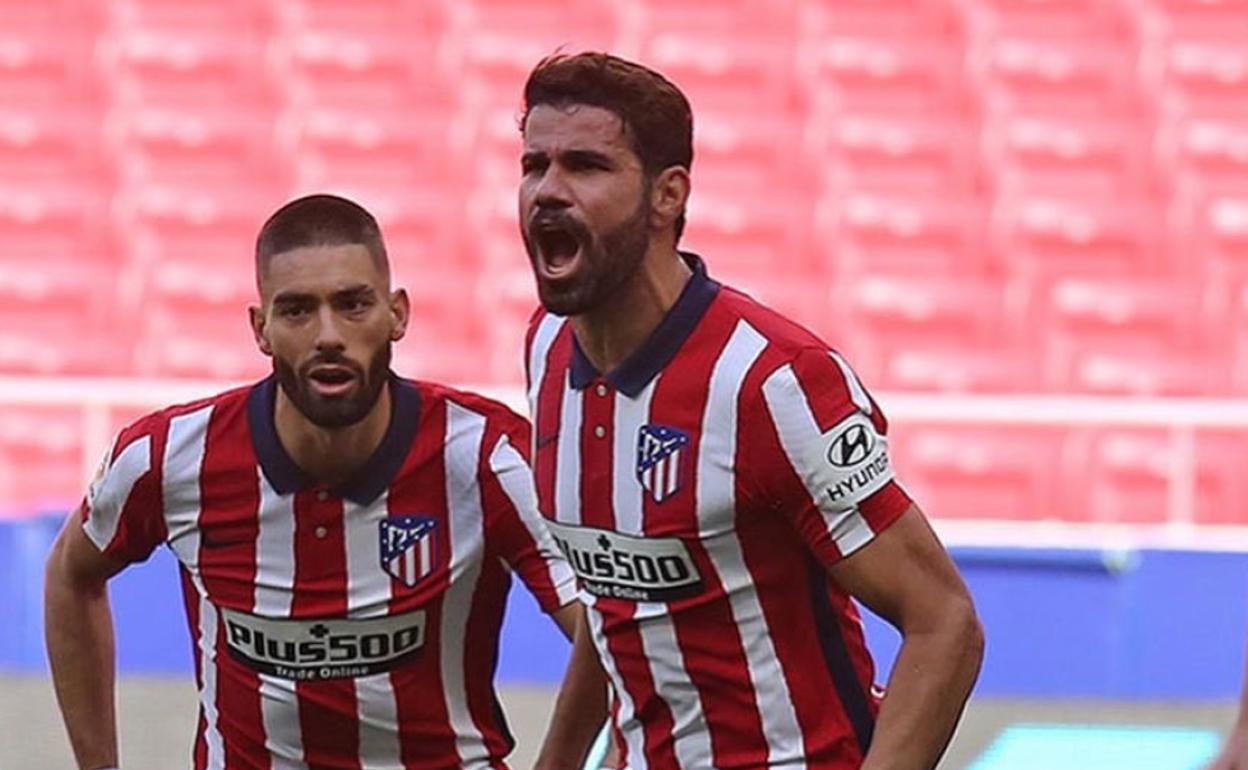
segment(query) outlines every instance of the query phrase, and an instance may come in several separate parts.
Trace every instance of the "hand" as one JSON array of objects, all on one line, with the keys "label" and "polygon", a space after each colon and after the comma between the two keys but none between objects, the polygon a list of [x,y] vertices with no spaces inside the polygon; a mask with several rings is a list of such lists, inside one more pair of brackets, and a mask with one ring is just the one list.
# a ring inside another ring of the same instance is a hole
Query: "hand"
[{"label": "hand", "polygon": [[1215,760],[1205,770],[1248,770],[1248,727],[1235,728],[1228,736],[1221,752]]}]

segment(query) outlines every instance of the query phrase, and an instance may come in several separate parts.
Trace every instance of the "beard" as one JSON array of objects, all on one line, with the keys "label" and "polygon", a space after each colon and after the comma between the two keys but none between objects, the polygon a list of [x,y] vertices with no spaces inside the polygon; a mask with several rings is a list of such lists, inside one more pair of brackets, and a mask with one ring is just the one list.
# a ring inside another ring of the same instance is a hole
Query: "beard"
[{"label": "beard", "polygon": [[[319,355],[304,364],[298,372],[287,362],[275,356],[273,362],[275,376],[282,390],[301,414],[318,427],[330,429],[344,428],[358,423],[368,415],[379,399],[382,389],[388,384],[391,359],[391,345],[388,341],[373,356],[366,370],[356,362],[338,353]],[[340,397],[327,398],[319,394],[310,386],[308,373],[314,367],[325,363],[351,368],[358,384],[353,393]]]},{"label": "beard", "polygon": [[580,252],[579,259],[583,261],[574,280],[556,283],[545,280],[537,270],[538,260],[542,259],[538,245],[526,230],[523,240],[535,271],[539,298],[546,310],[558,316],[573,316],[583,314],[601,306],[636,276],[649,246],[649,218],[644,196],[630,217],[597,239],[580,221],[561,211],[539,216],[546,222],[565,229],[576,239]]}]

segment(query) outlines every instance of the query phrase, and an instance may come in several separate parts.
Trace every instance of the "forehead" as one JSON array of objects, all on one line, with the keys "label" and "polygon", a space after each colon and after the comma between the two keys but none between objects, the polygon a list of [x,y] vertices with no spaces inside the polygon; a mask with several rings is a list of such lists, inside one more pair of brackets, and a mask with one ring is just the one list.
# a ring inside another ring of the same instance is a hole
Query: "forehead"
[{"label": "forehead", "polygon": [[540,104],[529,110],[524,126],[524,147],[526,152],[543,152],[552,155],[562,151],[591,149],[611,153],[633,153],[622,118],[605,108],[581,104],[556,105]]},{"label": "forehead", "polygon": [[261,290],[266,299],[280,292],[326,294],[362,284],[384,288],[385,277],[367,248],[361,244],[338,244],[300,247],[273,255],[269,262],[267,271],[261,278]]}]

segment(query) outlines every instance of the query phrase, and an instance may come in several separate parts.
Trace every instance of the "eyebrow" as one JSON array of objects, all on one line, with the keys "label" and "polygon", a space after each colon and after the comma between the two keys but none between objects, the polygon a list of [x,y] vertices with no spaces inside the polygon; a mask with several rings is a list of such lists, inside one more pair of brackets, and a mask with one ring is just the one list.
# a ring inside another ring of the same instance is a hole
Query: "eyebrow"
[{"label": "eyebrow", "polygon": [[[615,164],[610,155],[596,150],[582,149],[571,149],[556,154],[566,162],[595,163],[614,166]],[[540,160],[548,160],[550,155],[547,151],[534,150],[522,153],[521,162],[532,162]]]},{"label": "eyebrow", "polygon": [[[283,291],[275,295],[272,301],[275,305],[287,305],[307,303],[317,301],[317,295],[309,292]],[[333,292],[330,296],[331,301],[372,296],[376,295],[375,288],[367,284],[358,284]]]}]

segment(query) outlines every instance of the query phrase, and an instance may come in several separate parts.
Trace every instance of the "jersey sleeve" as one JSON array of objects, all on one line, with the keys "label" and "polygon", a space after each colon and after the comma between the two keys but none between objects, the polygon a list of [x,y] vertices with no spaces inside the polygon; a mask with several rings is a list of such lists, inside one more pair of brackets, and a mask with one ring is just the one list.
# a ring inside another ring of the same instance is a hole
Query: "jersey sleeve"
[{"label": "jersey sleeve", "polygon": [[100,551],[128,563],[146,560],[153,550],[166,539],[167,533],[163,513],[159,471],[154,460],[158,443],[153,426],[141,422],[120,433],[104,457],[80,507],[79,512],[85,534]]},{"label": "jersey sleeve", "polygon": [[911,500],[896,482],[888,450],[887,421],[848,364],[834,351],[807,349],[776,370],[762,383],[764,405],[779,445],[776,472],[766,483],[773,498],[791,517],[799,533],[819,559],[828,567],[861,548],[892,524],[911,506]]},{"label": "jersey sleeve", "polygon": [[538,509],[537,497],[531,470],[528,463],[529,430],[526,422],[516,416],[516,425],[498,435],[488,453],[482,481],[489,540],[496,544],[496,552],[520,578],[545,612],[551,612],[575,600],[578,593],[575,576],[554,542]]}]

